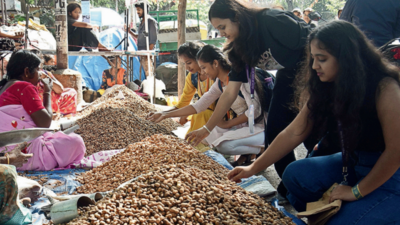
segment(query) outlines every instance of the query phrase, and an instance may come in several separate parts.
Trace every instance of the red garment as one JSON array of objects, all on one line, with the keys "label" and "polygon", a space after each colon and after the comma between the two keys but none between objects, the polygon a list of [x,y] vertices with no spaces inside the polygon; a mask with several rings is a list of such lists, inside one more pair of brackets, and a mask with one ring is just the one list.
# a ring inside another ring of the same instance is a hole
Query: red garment
[{"label": "red garment", "polygon": [[45,108],[36,88],[33,84],[23,81],[18,81],[12,85],[7,89],[0,95],[0,107],[10,105],[22,105],[26,112],[30,115],[35,112],[41,110]]},{"label": "red garment", "polygon": [[[51,91],[51,93],[52,109],[53,113],[60,113],[64,115],[69,114],[74,114],[76,113],[77,105],[77,93],[75,89],[69,88],[64,88],[63,92],[61,94],[57,94],[53,91]],[[40,81],[37,86],[40,98],[43,99],[44,87],[43,85]],[[53,79],[56,79],[52,73],[47,71],[43,71],[48,75]]]}]

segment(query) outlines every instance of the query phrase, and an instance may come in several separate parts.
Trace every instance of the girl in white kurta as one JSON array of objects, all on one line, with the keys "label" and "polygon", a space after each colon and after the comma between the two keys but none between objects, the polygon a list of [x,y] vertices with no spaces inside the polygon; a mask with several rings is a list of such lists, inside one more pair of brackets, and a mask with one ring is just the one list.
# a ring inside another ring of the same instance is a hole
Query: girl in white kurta
[{"label": "girl in white kurta", "polygon": [[[237,166],[250,159],[251,154],[259,154],[260,150],[264,148],[264,120],[265,116],[260,103],[259,95],[256,90],[253,101],[250,96],[250,87],[249,83],[242,83],[239,94],[230,108],[236,113],[237,117],[228,121],[222,120],[217,127],[212,131],[206,140],[211,147],[215,147],[220,153],[228,155],[241,155],[237,162],[232,165]],[[193,114],[199,113],[207,109],[209,105],[218,100],[229,81],[229,75],[230,67],[219,49],[210,45],[206,45],[201,49],[197,55],[197,61],[202,71],[210,78],[216,80],[208,92],[204,94],[200,100],[193,104],[172,112],[157,113],[147,117],[153,121],[158,122],[166,118],[182,116],[187,116]],[[254,106],[254,115],[255,121],[254,128],[254,132],[250,134],[250,129],[248,123],[249,107],[252,103]]]}]

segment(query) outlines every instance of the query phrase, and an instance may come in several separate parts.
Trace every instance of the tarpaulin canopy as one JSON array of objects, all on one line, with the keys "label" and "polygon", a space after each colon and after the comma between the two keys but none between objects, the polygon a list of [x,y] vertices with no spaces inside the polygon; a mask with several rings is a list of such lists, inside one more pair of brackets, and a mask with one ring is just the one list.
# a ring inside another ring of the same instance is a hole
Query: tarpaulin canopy
[{"label": "tarpaulin canopy", "polygon": [[[110,66],[106,60],[102,57],[98,56],[69,56],[69,68],[80,72],[85,83],[88,88],[95,90],[99,90],[102,80],[102,75],[103,71],[110,68]],[[119,42],[123,39],[124,35],[123,30],[116,28],[110,28],[100,33],[99,38],[100,42],[105,46],[109,48],[112,48],[119,44]],[[140,65],[138,57],[130,57],[133,61],[133,80],[139,79],[139,71]],[[137,46],[133,38],[129,35],[129,51],[137,51]],[[115,50],[122,50],[122,44]],[[142,79],[146,78],[142,69]],[[125,57],[122,58],[125,59]]]},{"label": "tarpaulin canopy", "polygon": [[90,12],[91,19],[90,23],[101,27],[104,26],[115,26],[123,28],[124,24],[124,18],[117,13],[116,11],[108,8],[104,8],[100,7],[100,8],[91,9]]}]

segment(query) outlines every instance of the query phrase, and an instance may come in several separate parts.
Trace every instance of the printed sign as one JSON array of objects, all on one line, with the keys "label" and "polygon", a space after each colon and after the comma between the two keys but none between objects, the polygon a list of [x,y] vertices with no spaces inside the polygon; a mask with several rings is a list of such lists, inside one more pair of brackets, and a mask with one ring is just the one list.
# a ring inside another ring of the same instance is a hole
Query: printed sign
[{"label": "printed sign", "polygon": [[90,23],[90,1],[88,0],[82,0],[81,4],[82,12],[82,22],[89,23]]},{"label": "printed sign", "polygon": [[66,8],[66,0],[55,0],[55,7],[56,5],[55,13],[56,17],[58,15],[67,15]]}]

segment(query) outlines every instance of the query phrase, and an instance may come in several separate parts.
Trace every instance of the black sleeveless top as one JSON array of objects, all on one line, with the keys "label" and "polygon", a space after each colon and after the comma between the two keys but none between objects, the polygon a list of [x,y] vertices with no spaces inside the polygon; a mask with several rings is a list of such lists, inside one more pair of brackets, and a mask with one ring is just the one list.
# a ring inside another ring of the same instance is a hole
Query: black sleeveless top
[{"label": "black sleeveless top", "polygon": [[355,149],[356,151],[375,152],[383,152],[385,148],[385,144],[384,139],[383,132],[377,113],[376,102],[375,98],[380,80],[376,82],[371,81],[367,88],[365,100],[360,112],[360,121],[361,123],[360,132],[357,145]]},{"label": "black sleeveless top", "polygon": [[[359,116],[359,127],[357,133],[350,133],[346,131],[346,125],[342,124],[342,130],[345,142],[345,143],[350,142],[353,144],[345,144],[346,149],[350,152],[358,151],[369,152],[383,152],[385,148],[385,144],[384,139],[382,128],[377,114],[376,103],[376,93],[378,89],[379,81],[369,81],[367,88],[365,97],[364,102],[361,108]],[[328,119],[328,133],[325,137],[329,139],[330,148],[335,149],[338,153],[341,149],[341,145],[340,132],[338,128],[338,124],[339,120],[332,115]]]}]

